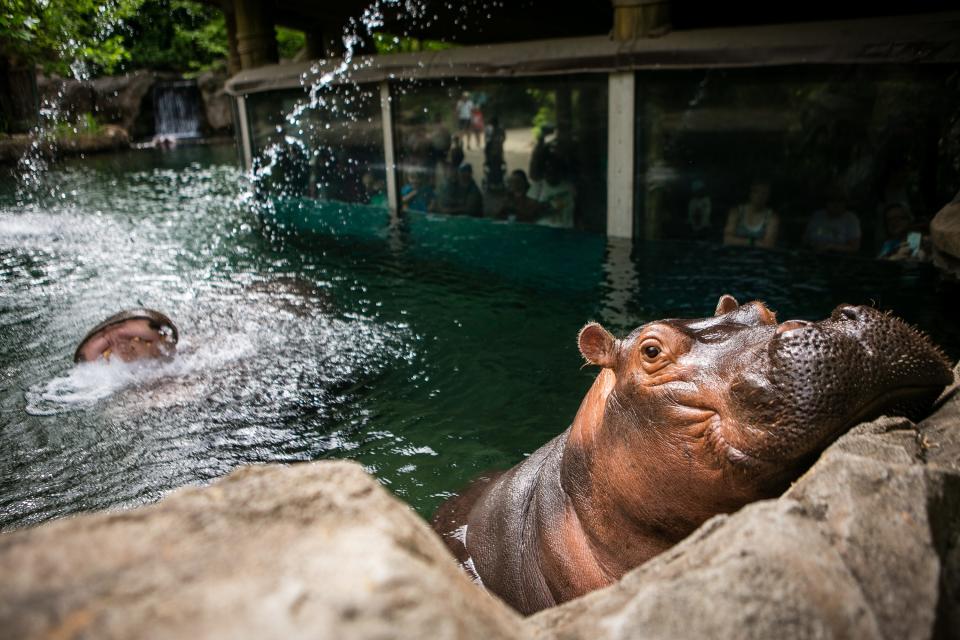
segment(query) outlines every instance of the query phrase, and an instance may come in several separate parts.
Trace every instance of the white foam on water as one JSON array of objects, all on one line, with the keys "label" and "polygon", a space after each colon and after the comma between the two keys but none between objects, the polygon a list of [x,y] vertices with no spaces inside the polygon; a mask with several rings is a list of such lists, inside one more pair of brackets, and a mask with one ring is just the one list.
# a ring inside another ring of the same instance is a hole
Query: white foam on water
[{"label": "white foam on water", "polygon": [[202,372],[215,371],[241,358],[250,356],[256,351],[253,342],[245,334],[221,334],[217,340],[205,341],[195,348],[187,340],[181,341],[177,355],[170,361],[145,360],[126,363],[118,360],[83,363],[74,366],[67,374],[33,386],[25,393],[27,414],[37,416],[49,416],[92,407],[107,398],[125,390],[149,386],[182,384],[186,377]]}]

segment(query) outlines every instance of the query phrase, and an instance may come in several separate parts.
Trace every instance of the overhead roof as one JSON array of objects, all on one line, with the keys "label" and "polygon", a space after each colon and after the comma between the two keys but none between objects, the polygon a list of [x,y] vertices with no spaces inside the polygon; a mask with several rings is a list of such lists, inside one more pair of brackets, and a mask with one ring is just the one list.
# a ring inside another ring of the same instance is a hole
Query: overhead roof
[{"label": "overhead roof", "polygon": [[[331,82],[371,82],[389,79],[410,79],[529,76],[579,72],[608,72],[613,70],[723,67],[839,63],[960,63],[960,12],[859,20],[701,29],[671,32],[661,37],[617,43],[606,35],[451,48],[443,51],[358,57],[351,61],[346,73],[332,74]],[[344,64],[340,59],[292,64],[271,65],[241,72],[227,82],[227,91],[235,95],[308,85]]]},{"label": "overhead roof", "polygon": [[[383,24],[376,29],[391,34],[463,44],[497,43],[609,34],[613,24],[613,8],[611,0],[567,1],[549,0],[341,0],[334,2],[311,0],[261,0],[266,2],[277,24],[297,29],[306,29],[321,26],[334,32],[376,9],[373,13]],[[949,11],[957,8],[955,0],[875,0],[865,3],[830,0],[806,0],[802,2],[719,2],[715,0],[669,0],[671,21],[675,30],[851,19]],[[223,0],[202,0],[218,7]]]}]

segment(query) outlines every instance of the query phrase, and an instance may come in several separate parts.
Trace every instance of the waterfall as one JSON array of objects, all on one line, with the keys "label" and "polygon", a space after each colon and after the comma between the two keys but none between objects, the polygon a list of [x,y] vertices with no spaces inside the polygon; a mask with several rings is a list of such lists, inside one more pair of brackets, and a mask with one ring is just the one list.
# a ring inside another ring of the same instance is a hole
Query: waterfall
[{"label": "waterfall", "polygon": [[175,139],[199,137],[200,133],[200,100],[199,89],[194,81],[181,81],[158,84],[154,89],[155,136]]}]

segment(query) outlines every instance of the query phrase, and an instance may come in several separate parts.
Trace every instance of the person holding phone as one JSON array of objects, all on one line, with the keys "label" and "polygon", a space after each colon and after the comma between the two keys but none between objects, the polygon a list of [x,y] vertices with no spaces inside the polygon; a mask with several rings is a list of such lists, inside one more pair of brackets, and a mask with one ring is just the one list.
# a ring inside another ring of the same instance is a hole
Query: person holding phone
[{"label": "person holding phone", "polygon": [[897,202],[884,206],[884,224],[887,234],[887,238],[883,244],[877,257],[881,259],[898,260],[924,261],[928,259],[927,240],[921,231],[917,230],[912,216],[904,204]]}]

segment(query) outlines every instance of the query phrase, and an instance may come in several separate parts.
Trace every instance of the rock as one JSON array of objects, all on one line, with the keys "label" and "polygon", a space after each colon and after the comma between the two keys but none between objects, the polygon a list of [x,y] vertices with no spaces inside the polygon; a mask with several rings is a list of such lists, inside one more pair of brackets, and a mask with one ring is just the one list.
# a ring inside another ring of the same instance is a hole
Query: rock
[{"label": "rock", "polygon": [[932,531],[940,554],[942,565],[940,580],[941,595],[936,630],[937,636],[942,638],[955,637],[960,626],[960,504],[960,482],[958,478],[960,474],[960,363],[954,368],[955,382],[939,399],[940,407],[935,413],[918,425],[919,439],[928,468],[939,471],[940,484],[937,493],[931,496]]},{"label": "rock", "polygon": [[[69,155],[119,150],[130,147],[130,138],[126,130],[116,125],[104,125],[94,132],[72,133],[58,136],[55,140],[43,139],[39,146],[39,151],[44,157],[51,158]],[[33,143],[34,137],[29,134],[17,134],[10,136],[0,136],[0,164],[15,164],[25,155]]]},{"label": "rock", "polygon": [[960,259],[960,202],[954,201],[944,206],[934,217],[930,224],[930,232],[932,243],[937,251],[955,259]]},{"label": "rock", "polygon": [[92,80],[91,85],[95,95],[96,109],[95,117],[100,121],[118,124],[127,130],[134,139],[140,139],[152,136],[154,131],[153,87],[158,80],[176,77],[176,74],[162,74],[146,71],[137,71],[130,74],[103,77]]},{"label": "rock", "polygon": [[950,280],[954,282],[960,281],[960,202],[955,198],[953,202],[946,205],[937,213],[931,222],[930,227],[931,240],[933,247],[933,264]]},{"label": "rock", "polygon": [[53,106],[56,110],[56,118],[69,121],[74,121],[88,113],[93,114],[96,110],[96,103],[93,88],[89,82],[73,80],[65,80],[57,77],[49,78],[38,78],[38,87],[40,91],[42,101]]},{"label": "rock", "polygon": [[[119,76],[107,76],[85,81],[60,78],[56,76],[42,77],[37,81],[41,97],[55,108],[59,120],[75,121],[88,113],[94,115],[98,122],[116,124],[128,131],[134,139],[151,138],[155,132],[153,87],[159,82],[181,80],[178,74],[147,71],[142,70]],[[224,91],[226,76],[224,71],[207,71],[197,76],[197,83],[203,103],[204,132],[215,134],[228,134],[233,128],[232,100]]]},{"label": "rock", "polygon": [[57,140],[56,155],[90,153],[117,150],[130,147],[130,138],[126,130],[116,125],[104,125],[94,133],[81,133],[74,136],[61,138]]},{"label": "rock", "polygon": [[211,133],[218,134],[226,134],[232,131],[233,125],[232,98],[224,92],[224,85],[227,79],[226,71],[206,71],[197,76],[196,81],[202,98],[207,125]]},{"label": "rock", "polygon": [[242,468],[207,488],[182,488],[155,505],[124,512],[86,515],[0,536],[0,628],[7,637],[197,638],[519,638],[523,631],[519,617],[468,580],[424,521],[365,474],[359,465],[348,462],[315,462],[286,467],[275,465]]},{"label": "rock", "polygon": [[630,573],[616,585],[533,616],[529,621],[537,638],[591,639],[596,638],[773,638],[880,638],[880,631],[856,580],[822,532],[818,523],[796,500],[784,499],[751,504],[733,516],[716,516],[683,543]]},{"label": "rock", "polygon": [[923,457],[931,467],[945,467],[949,470],[960,473],[960,363],[954,368],[955,383],[947,389],[938,401],[939,408],[929,417],[918,425],[920,441],[923,446]]},{"label": "rock", "polygon": [[528,621],[536,638],[664,638],[687,637],[732,638],[910,638],[955,637],[960,618],[960,393],[945,394],[936,413],[915,428],[908,420],[884,418],[856,427],[827,449],[818,462],[780,499],[755,503],[734,514],[711,519],[680,545],[627,574],[618,584],[534,616]]},{"label": "rock", "polygon": [[88,113],[92,114],[98,122],[118,125],[127,131],[134,138],[152,137],[154,130],[153,87],[158,81],[180,78],[177,74],[156,72],[140,70],[132,73],[116,76],[107,76],[85,81],[67,80],[57,77],[41,78],[38,83],[42,97],[51,104],[58,113],[58,119],[74,121]]}]

